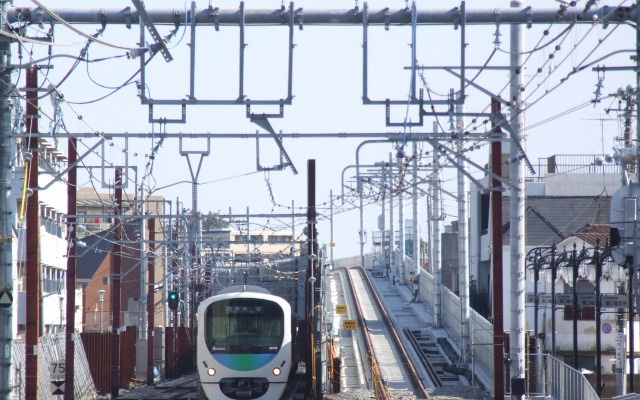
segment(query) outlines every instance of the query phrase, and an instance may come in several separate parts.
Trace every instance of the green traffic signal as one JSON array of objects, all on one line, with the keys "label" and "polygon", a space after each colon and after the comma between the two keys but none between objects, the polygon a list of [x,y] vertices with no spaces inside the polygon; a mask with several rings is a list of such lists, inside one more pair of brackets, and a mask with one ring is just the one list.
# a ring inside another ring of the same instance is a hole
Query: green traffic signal
[{"label": "green traffic signal", "polygon": [[179,302],[179,296],[177,292],[173,291],[171,291],[168,296],[168,305],[170,309],[175,310],[178,308]]}]

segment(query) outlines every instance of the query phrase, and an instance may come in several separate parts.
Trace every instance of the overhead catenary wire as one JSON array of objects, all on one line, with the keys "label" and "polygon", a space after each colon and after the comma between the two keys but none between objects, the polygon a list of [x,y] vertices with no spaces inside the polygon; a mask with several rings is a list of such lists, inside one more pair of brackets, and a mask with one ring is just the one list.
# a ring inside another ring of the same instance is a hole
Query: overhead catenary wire
[{"label": "overhead catenary wire", "polygon": [[492,54],[493,54],[493,53],[492,52]]},{"label": "overhead catenary wire", "polygon": [[132,50],[136,48],[134,47],[117,45],[103,41],[91,35],[85,33],[74,27],[66,21],[61,18],[56,14],[50,10],[37,0],[30,0],[35,4],[54,19],[72,31],[90,41],[109,47],[117,49],[128,50]]},{"label": "overhead catenary wire", "polygon": [[[537,88],[526,98],[524,100],[526,106],[520,112],[525,112],[537,103],[566,82],[571,75],[583,71],[585,68],[574,67],[572,71],[556,85],[553,88],[546,90],[544,94],[534,101],[528,104],[525,102],[541,85],[540,83]],[[619,25],[618,25],[605,36],[606,37],[599,40],[594,49],[590,51],[589,55],[593,54],[596,48],[600,46],[607,38],[611,36],[613,30],[615,30]],[[510,123],[513,119],[517,117],[517,113],[508,117],[505,116],[505,120]],[[532,52],[525,60],[520,68],[521,71],[531,56]],[[562,61],[566,60],[573,52],[577,47],[577,45],[570,50],[569,54]],[[508,86],[511,80],[511,78],[499,93],[500,95]],[[549,74],[545,80],[549,78],[554,72],[558,71],[557,67]],[[611,10],[605,17],[605,18],[615,11]],[[567,37],[566,35],[569,31],[563,30],[563,34]],[[586,36],[585,34],[579,43],[580,45]],[[561,46],[556,46],[555,51],[558,51]],[[546,63],[554,57],[550,57],[544,62]],[[537,68],[537,73],[541,72],[541,68]],[[525,86],[531,83],[533,79],[533,77]],[[623,0],[620,5],[624,4],[627,0]],[[591,32],[595,25],[590,28],[589,32]],[[582,65],[586,60],[587,56],[581,63]],[[489,106],[486,106],[483,112],[487,110]],[[471,123],[475,123],[475,118]]]},{"label": "overhead catenary wire", "polygon": [[2,30],[0,30],[0,35],[4,36],[8,38],[34,44],[46,46],[75,46],[83,43],[81,42],[71,42],[65,43],[49,41],[44,41],[30,38],[26,37],[13,33]]},{"label": "overhead catenary wire", "polygon": [[[113,142],[108,139],[91,127],[73,107],[71,107],[67,100],[61,97],[61,100],[69,105],[70,109],[75,113],[79,120],[98,136],[102,136],[103,139],[109,141],[113,147]],[[3,82],[15,93],[15,96],[20,98],[27,103],[29,103],[28,99],[17,91],[14,86],[8,84],[3,80],[0,79]],[[55,123],[55,119],[50,116],[39,106],[38,107],[39,113]],[[58,90],[58,85],[51,83],[52,90],[51,88],[46,94],[39,97],[42,98]],[[75,63],[67,73],[63,79],[62,82],[71,74],[79,62],[77,58]],[[81,56],[82,56],[90,43],[89,41],[81,51]],[[18,41],[20,44],[21,48],[25,46],[21,41],[19,36]],[[47,74],[44,74],[45,81],[48,81],[48,68],[47,70]],[[34,59],[30,52],[27,52],[32,60]],[[63,126],[64,131],[70,134],[70,132]],[[124,152],[126,149],[120,149]],[[84,146],[88,147],[87,145],[83,143]],[[99,30],[96,35],[100,33]],[[105,159],[104,161],[108,163]]]}]

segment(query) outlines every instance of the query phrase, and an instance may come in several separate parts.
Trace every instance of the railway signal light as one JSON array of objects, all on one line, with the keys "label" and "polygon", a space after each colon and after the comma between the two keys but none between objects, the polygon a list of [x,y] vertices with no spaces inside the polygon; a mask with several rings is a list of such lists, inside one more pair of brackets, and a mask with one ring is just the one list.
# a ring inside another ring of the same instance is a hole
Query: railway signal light
[{"label": "railway signal light", "polygon": [[179,302],[179,296],[177,292],[173,291],[171,291],[168,296],[168,305],[170,309],[175,310],[178,308]]}]

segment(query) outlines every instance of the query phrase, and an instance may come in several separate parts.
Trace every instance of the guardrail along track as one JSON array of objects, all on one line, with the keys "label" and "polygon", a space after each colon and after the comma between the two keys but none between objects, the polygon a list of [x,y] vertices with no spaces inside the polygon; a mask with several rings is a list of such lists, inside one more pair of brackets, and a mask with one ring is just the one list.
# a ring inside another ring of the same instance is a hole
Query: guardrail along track
[{"label": "guardrail along track", "polygon": [[[371,282],[365,271],[359,268],[351,268],[347,270],[350,291],[356,305],[358,315],[357,319],[360,326],[368,357],[370,358],[374,388],[377,399],[391,399],[388,387],[388,379],[384,379],[384,374],[388,373],[386,366],[383,374],[380,370],[380,364],[374,350],[370,331],[373,329],[380,331],[382,326],[386,329],[388,338],[391,338],[391,352],[397,355],[401,361],[401,367],[408,378],[414,390],[418,392],[420,398],[429,399],[426,389],[420,380],[417,372],[401,340]],[[363,305],[365,301],[370,302],[375,311],[380,317],[380,321],[377,321],[373,318],[369,318],[369,322],[364,318]],[[359,279],[365,287],[367,299],[361,299],[355,284],[354,279]],[[359,278],[354,278],[354,274],[357,274]]]}]

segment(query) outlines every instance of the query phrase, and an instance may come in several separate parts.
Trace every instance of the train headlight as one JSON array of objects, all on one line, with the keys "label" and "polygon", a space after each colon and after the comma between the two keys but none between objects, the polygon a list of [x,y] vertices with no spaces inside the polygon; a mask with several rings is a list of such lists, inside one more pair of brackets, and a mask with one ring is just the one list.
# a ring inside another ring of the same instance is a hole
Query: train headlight
[{"label": "train headlight", "polygon": [[210,376],[214,376],[216,374],[216,370],[213,368],[208,368],[207,370],[207,374]]},{"label": "train headlight", "polygon": [[282,372],[280,368],[279,367],[275,367],[273,370],[273,374],[276,376],[279,376],[281,373]]}]

